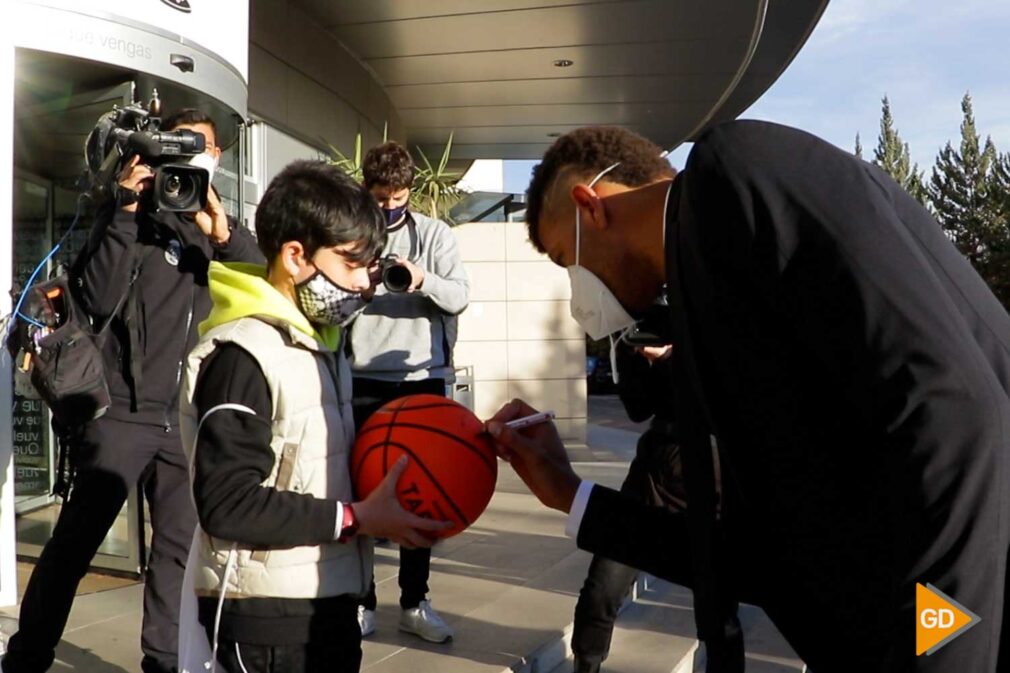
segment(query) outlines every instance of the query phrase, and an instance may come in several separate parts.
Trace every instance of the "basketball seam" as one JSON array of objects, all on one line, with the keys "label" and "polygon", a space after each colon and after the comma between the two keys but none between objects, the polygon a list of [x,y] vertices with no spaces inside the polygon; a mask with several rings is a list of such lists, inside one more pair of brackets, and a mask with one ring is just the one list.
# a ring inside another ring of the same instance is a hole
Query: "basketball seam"
[{"label": "basketball seam", "polygon": [[[468,450],[479,458],[492,474],[496,474],[496,463],[494,458],[489,458],[478,448],[460,437],[434,427],[411,423],[393,423],[392,418],[390,422],[386,427],[389,429],[386,436],[386,443],[390,440],[393,426],[400,428],[409,428],[428,431],[455,441],[465,446]],[[369,432],[374,430],[381,429],[384,425],[377,425],[369,428]]]},{"label": "basketball seam", "polygon": [[399,398],[399,405],[393,408],[392,412],[392,416],[389,429],[387,433],[386,441],[383,446],[382,462],[383,470],[383,478],[387,475],[389,470],[388,457],[388,448],[392,435],[393,427],[396,418],[405,403],[405,398]]}]

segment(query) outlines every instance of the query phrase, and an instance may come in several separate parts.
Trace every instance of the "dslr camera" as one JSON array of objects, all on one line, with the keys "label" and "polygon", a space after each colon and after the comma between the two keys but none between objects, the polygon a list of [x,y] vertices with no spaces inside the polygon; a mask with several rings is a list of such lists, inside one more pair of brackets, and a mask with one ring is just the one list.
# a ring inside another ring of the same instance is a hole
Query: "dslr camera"
[{"label": "dslr camera", "polygon": [[123,107],[116,106],[100,118],[87,138],[85,152],[91,194],[100,199],[110,199],[115,196],[118,176],[125,165],[136,155],[140,155],[143,162],[154,169],[153,187],[144,191],[142,203],[147,210],[188,213],[203,210],[206,206],[210,176],[209,171],[189,162],[194,158],[204,153],[206,140],[203,134],[186,129],[165,132],[160,130],[160,103],[156,91],[147,108],[137,102]]},{"label": "dslr camera", "polygon": [[410,286],[412,281],[412,277],[409,269],[404,265],[398,261],[396,255],[388,255],[379,261],[379,265],[382,282],[388,291],[394,293],[401,293],[406,291]]}]

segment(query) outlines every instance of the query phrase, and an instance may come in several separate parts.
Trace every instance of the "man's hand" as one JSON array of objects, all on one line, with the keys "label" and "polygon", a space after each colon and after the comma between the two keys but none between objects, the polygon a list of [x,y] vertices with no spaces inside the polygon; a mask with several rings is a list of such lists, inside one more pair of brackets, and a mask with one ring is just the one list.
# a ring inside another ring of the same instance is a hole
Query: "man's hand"
[{"label": "man's hand", "polygon": [[226,210],[217,195],[213,188],[208,187],[207,204],[204,209],[195,213],[194,220],[201,232],[210,240],[213,245],[220,247],[226,245],[230,238],[231,233],[228,223]]},{"label": "man's hand", "polygon": [[663,360],[670,356],[672,352],[672,345],[666,345],[662,346],[645,346],[635,349],[646,358],[650,364]]},{"label": "man's hand", "polygon": [[393,466],[378,487],[364,500],[353,504],[354,510],[359,522],[359,532],[373,536],[387,538],[401,546],[410,548],[431,547],[436,540],[425,533],[442,531],[452,528],[454,523],[420,517],[403,509],[396,497],[397,482],[408,465],[408,457],[402,456]]},{"label": "man's hand", "polygon": [[411,283],[406,292],[411,293],[420,288],[424,281],[425,275],[424,270],[407,259],[397,255],[396,257],[396,261],[408,269],[411,275]]},{"label": "man's hand", "polygon": [[[150,166],[140,163],[141,159],[140,155],[135,155],[123,168],[120,172],[118,183],[121,188],[138,193],[139,194],[149,187],[153,183],[154,173]],[[123,205],[122,210],[129,212],[136,212],[138,205],[135,201],[134,203]]]},{"label": "man's hand", "polygon": [[485,425],[487,432],[491,435],[498,455],[509,463],[534,495],[546,506],[568,513],[581,480],[572,469],[564,446],[553,423],[542,423],[518,430],[511,429],[504,424],[511,420],[538,412],[522,400],[515,399],[502,407]]}]

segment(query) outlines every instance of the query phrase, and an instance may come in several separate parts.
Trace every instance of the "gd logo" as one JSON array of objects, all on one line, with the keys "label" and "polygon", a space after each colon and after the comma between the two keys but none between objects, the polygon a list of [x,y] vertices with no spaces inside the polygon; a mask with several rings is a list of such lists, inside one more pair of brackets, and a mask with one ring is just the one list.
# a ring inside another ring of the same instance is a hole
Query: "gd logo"
[{"label": "gd logo", "polygon": [[979,617],[932,585],[924,585],[916,583],[916,655],[932,654],[972,627],[980,621]]}]

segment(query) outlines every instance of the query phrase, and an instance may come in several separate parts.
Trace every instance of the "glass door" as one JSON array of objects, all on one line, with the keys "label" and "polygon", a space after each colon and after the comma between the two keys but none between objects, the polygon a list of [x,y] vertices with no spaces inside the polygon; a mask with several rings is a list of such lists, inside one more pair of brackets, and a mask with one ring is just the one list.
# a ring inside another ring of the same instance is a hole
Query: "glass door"
[{"label": "glass door", "polygon": [[[51,430],[49,412],[26,376],[14,368],[14,402],[12,412],[16,530],[18,555],[28,559],[37,558],[52,533],[62,505],[61,500],[51,494],[58,462],[56,441]],[[15,293],[19,293],[38,263],[69,229],[77,209],[78,193],[31,174],[19,171],[15,176],[13,200],[14,256],[13,264]],[[141,501],[138,488],[134,486],[126,503],[99,549],[91,565],[95,568],[131,573],[140,572],[143,550],[143,528]],[[69,265],[87,242],[88,222],[80,222],[47,267],[40,272],[38,278],[44,279],[57,264]]]}]

